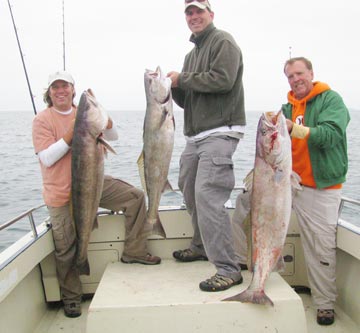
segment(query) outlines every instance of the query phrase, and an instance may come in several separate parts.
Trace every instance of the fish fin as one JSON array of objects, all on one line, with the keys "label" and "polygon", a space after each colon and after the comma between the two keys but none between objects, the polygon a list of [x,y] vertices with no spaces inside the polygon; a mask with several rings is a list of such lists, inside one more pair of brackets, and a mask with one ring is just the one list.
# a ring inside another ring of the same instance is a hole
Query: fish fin
[{"label": "fish fin", "polygon": [[245,188],[246,191],[250,192],[252,191],[253,179],[254,169],[252,169],[246,176],[243,180],[243,184]]},{"label": "fish fin", "polygon": [[290,178],[291,185],[293,190],[302,190],[302,188],[300,184],[301,182],[301,177],[294,171],[292,171]]},{"label": "fish fin", "polygon": [[93,223],[92,231],[93,230],[98,228],[98,220],[96,216]]},{"label": "fish fin", "polygon": [[278,169],[275,169],[274,178],[275,183],[280,183],[281,181],[284,177],[284,171],[280,169],[276,168]]},{"label": "fish fin", "polygon": [[274,305],[271,299],[265,294],[264,290],[254,291],[248,289],[236,295],[222,300],[223,301],[230,301],[245,302],[257,304],[269,305],[274,306]]},{"label": "fish fin", "polygon": [[275,266],[272,271],[275,272],[283,272],[285,269],[285,264],[284,259],[282,255],[281,254]]},{"label": "fish fin", "polygon": [[160,219],[158,215],[156,219],[157,220],[149,221],[150,224],[152,224],[152,230],[151,234],[160,236],[164,238],[166,238],[166,234]]},{"label": "fish fin", "polygon": [[145,178],[145,170],[144,159],[145,161],[144,155],[144,151],[142,151],[137,161],[138,169],[142,186],[145,193],[147,193],[147,190]]},{"label": "fish fin", "polygon": [[96,98],[94,93],[91,88],[89,88],[86,90],[92,97]]},{"label": "fish fin", "polygon": [[247,250],[248,248],[247,254],[248,256],[247,261],[248,271],[253,271],[252,258],[252,244],[251,225],[251,213],[250,211],[243,221],[243,226],[244,232],[246,236],[247,240]]},{"label": "fish fin", "polygon": [[99,143],[103,145],[106,149],[107,150],[113,153],[114,154],[118,154],[115,151],[107,141],[102,137],[98,137],[98,139],[97,139]]},{"label": "fish fin", "polygon": [[168,115],[168,111],[166,107],[162,107],[162,114],[161,119],[159,124],[159,128],[161,128],[165,121]]},{"label": "fish fin", "polygon": [[78,262],[77,267],[80,275],[90,275],[90,267],[88,259],[86,259],[86,261],[80,264]]},{"label": "fish fin", "polygon": [[162,193],[166,192],[167,191],[174,191],[169,181],[167,180],[162,191]]}]

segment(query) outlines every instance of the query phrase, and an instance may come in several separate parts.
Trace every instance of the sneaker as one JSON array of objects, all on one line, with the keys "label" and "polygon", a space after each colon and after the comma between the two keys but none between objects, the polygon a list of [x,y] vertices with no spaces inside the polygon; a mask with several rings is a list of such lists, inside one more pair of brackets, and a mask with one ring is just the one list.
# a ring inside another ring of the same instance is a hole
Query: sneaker
[{"label": "sneaker", "polygon": [[206,256],[199,254],[196,253],[190,249],[187,249],[183,250],[173,251],[173,257],[178,260],[182,262],[190,262],[194,261],[201,260],[207,261],[208,259]]},{"label": "sneaker", "polygon": [[199,286],[202,291],[208,291],[213,292],[226,290],[235,285],[241,284],[243,282],[243,278],[241,276],[238,281],[234,281],[233,279],[217,274],[211,277],[211,278],[201,282]]},{"label": "sneaker", "polygon": [[68,303],[64,304],[64,312],[65,316],[71,318],[75,318],[81,316],[81,304],[78,302],[71,302],[73,303]]},{"label": "sneaker", "polygon": [[320,325],[330,325],[334,323],[334,310],[332,309],[318,309],[317,312],[317,323]]},{"label": "sneaker", "polygon": [[149,253],[143,256],[131,256],[124,254],[123,254],[121,258],[121,262],[129,264],[132,263],[138,263],[146,265],[155,265],[160,264],[161,260],[161,258],[157,256],[154,256]]}]

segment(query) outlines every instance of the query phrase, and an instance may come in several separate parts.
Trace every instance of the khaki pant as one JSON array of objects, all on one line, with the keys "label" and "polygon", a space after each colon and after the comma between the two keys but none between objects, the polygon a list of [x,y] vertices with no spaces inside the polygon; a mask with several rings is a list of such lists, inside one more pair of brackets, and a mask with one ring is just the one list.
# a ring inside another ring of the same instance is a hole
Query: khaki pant
[{"label": "khaki pant", "polygon": [[341,190],[320,190],[307,187],[303,187],[303,191],[297,191],[293,199],[293,208],[296,213],[299,224],[301,237],[307,269],[308,277],[314,304],[317,309],[333,309],[337,295],[336,282],[336,237],[337,229],[338,211],[341,199]]},{"label": "khaki pant", "polygon": [[[125,239],[124,254],[132,256],[142,256],[147,254],[146,240],[151,230],[151,226],[146,223],[146,212],[145,197],[142,191],[123,181],[109,176],[105,176],[102,196],[100,202],[100,207],[115,211],[122,211],[125,216]],[[61,290],[61,293],[64,304],[73,302],[77,302],[81,300],[82,289],[78,271],[73,265],[74,258],[76,253],[76,233],[71,216],[69,204],[62,207],[48,207],[52,226],[52,230],[55,246],[55,255],[57,270],[57,274]]]}]

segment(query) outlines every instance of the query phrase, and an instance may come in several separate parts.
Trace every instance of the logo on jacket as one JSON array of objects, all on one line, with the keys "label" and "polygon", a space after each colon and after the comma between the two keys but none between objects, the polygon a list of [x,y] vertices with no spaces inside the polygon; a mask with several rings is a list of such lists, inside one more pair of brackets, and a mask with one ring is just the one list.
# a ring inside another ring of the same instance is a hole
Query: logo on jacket
[{"label": "logo on jacket", "polygon": [[300,115],[296,117],[295,122],[296,124],[300,125],[304,125],[304,116],[302,115]]}]

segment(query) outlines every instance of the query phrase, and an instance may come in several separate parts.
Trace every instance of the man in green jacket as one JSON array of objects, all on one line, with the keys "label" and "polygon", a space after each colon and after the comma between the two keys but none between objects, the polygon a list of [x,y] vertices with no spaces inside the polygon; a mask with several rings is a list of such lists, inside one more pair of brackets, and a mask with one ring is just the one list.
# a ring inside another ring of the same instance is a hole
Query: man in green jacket
[{"label": "man in green jacket", "polygon": [[194,230],[194,234],[189,249],[176,251],[172,254],[177,260],[185,262],[197,260],[208,260],[216,266],[216,275],[201,282],[199,286],[202,291],[219,291],[227,289],[242,282],[241,269],[235,253],[233,232],[231,222],[224,205],[229,198],[235,184],[232,156],[244,132],[246,124],[244,106],[243,77],[243,61],[241,51],[232,36],[226,32],[216,29],[213,23],[214,14],[208,0],[185,0],[185,15],[188,26],[192,33],[190,40],[195,44],[193,50],[186,55],[181,73],[173,71],[168,74],[172,82],[173,97],[176,103],[184,109],[184,132],[187,142],[180,161],[179,187],[183,193],[188,212],[191,216]]},{"label": "man in green jacket", "polygon": [[[345,180],[348,167],[346,129],[350,119],[349,112],[339,94],[334,91],[325,83],[313,81],[314,75],[311,62],[303,56],[287,60],[284,67],[284,72],[292,89],[288,94],[288,103],[282,106],[282,110],[285,115],[292,142],[292,168],[301,178],[302,191],[294,191],[292,205],[298,220],[313,302],[317,310],[317,322],[321,325],[331,325],[334,321],[334,304],[337,296],[336,283],[336,236],[339,204],[341,200],[341,192],[342,184]],[[240,193],[237,199],[233,223],[243,227],[243,223],[250,209],[250,203],[251,193]],[[238,247],[240,257],[246,257],[246,245]],[[244,231],[240,238],[244,244],[246,237]]]},{"label": "man in green jacket", "polygon": [[348,166],[346,129],[350,119],[349,113],[341,97],[326,84],[321,82],[313,82],[314,75],[311,62],[303,57],[289,59],[285,64],[284,71],[292,90],[288,93],[288,103],[282,106],[292,140],[292,152],[293,170],[301,176],[302,191],[297,191],[294,195],[292,204],[298,220],[309,280],[313,301],[317,309],[317,322],[321,325],[331,325],[334,321],[334,304],[337,296],[336,283],[336,236],[339,204],[341,199],[341,187],[346,178]]}]

